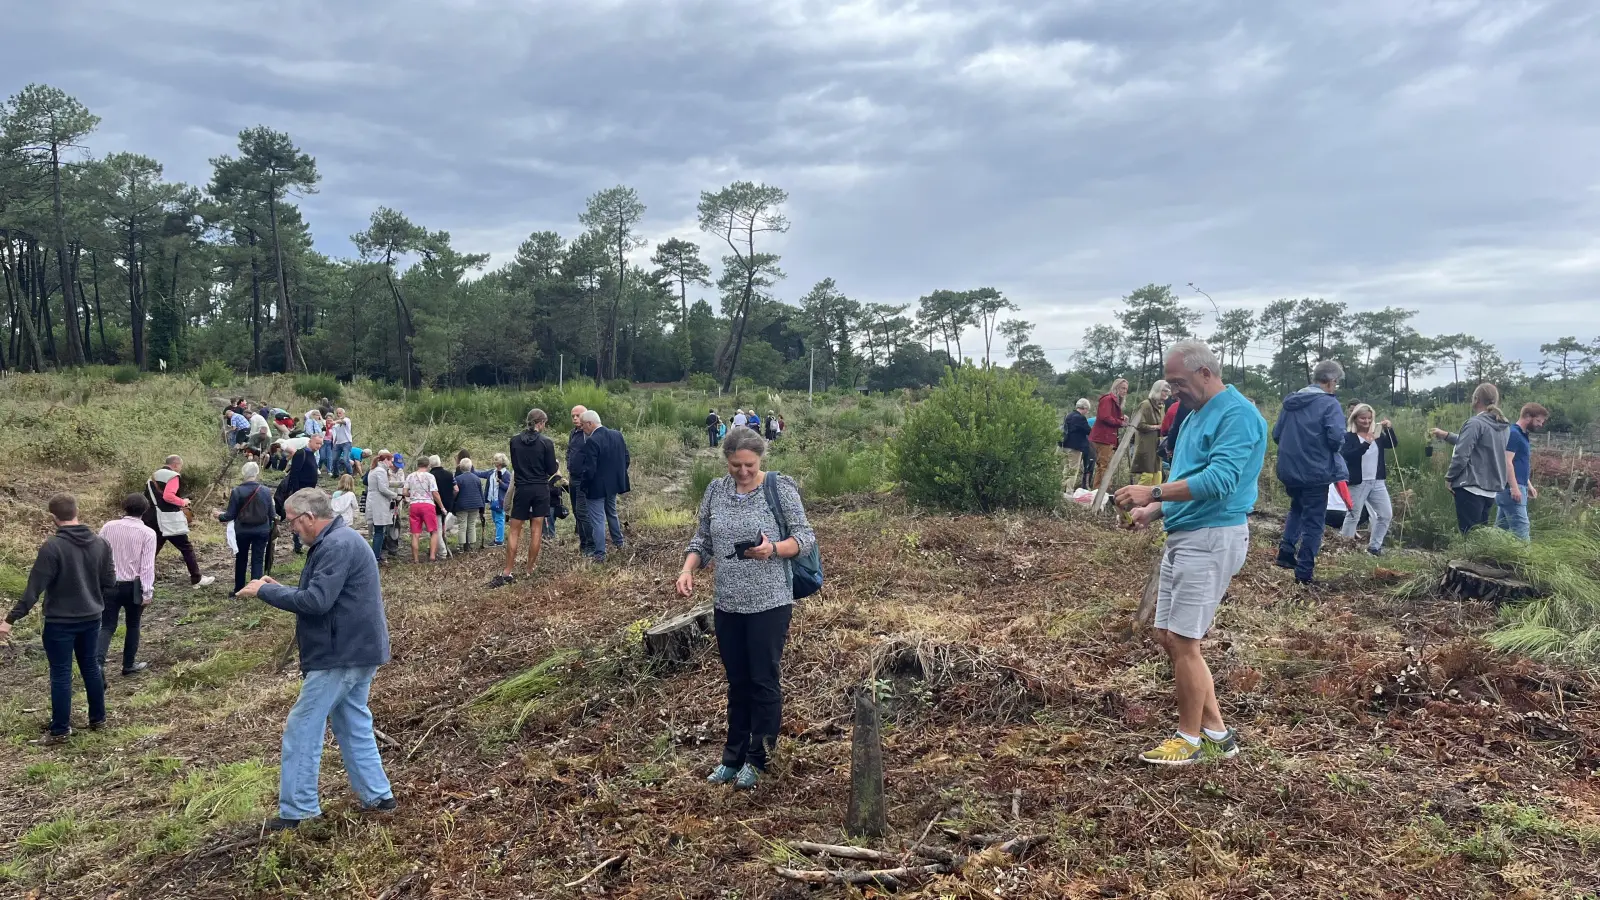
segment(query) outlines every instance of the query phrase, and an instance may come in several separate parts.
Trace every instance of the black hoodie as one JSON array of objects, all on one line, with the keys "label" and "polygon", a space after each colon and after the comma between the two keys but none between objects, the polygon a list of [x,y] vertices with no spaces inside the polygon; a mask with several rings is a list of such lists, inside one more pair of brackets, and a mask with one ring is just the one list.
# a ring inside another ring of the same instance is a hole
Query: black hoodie
[{"label": "black hoodie", "polygon": [[509,450],[510,461],[515,486],[543,485],[547,486],[551,477],[557,474],[558,470],[553,440],[542,433],[532,430],[525,430],[511,439]]},{"label": "black hoodie", "polygon": [[42,612],[45,622],[74,623],[100,619],[104,606],[104,598],[117,584],[110,546],[86,525],[58,526],[58,532],[42,545],[33,566],[23,595],[6,617],[6,622],[16,622],[27,614],[43,594],[44,599]]}]

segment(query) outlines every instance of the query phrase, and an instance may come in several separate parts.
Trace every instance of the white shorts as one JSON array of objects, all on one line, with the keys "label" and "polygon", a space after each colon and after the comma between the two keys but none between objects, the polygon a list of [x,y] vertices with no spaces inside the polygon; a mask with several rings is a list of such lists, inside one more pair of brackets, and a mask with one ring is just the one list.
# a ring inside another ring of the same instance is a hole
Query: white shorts
[{"label": "white shorts", "polygon": [[1186,638],[1201,639],[1208,632],[1232,577],[1244,566],[1249,546],[1249,533],[1247,524],[1172,532],[1167,535],[1162,557],[1154,626]]}]

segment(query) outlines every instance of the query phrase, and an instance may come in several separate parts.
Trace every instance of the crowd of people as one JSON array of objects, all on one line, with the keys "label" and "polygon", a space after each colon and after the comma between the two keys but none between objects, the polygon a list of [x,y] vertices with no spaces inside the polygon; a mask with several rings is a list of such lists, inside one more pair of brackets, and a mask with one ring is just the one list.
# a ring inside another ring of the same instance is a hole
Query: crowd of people
[{"label": "crowd of people", "polygon": [[[785,418],[769,409],[764,420],[754,409],[746,410],[739,407],[732,418],[732,428],[747,428],[759,435],[769,442],[777,440],[784,432],[786,425]],[[709,447],[718,447],[729,429],[729,424],[723,422],[716,409],[711,407],[706,418],[705,423]]]}]

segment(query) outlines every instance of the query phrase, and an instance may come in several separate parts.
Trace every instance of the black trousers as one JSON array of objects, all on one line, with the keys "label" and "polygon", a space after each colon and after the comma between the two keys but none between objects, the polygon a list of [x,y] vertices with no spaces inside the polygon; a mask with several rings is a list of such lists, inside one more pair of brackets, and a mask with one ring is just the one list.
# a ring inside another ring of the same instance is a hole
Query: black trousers
[{"label": "black trousers", "polygon": [[587,555],[592,551],[593,543],[593,534],[588,525],[587,511],[588,501],[578,482],[575,480],[569,483],[568,489],[571,500],[571,513],[574,520],[581,554]]},{"label": "black trousers", "polygon": [[97,658],[103,672],[113,634],[118,628],[119,613],[126,611],[126,629],[124,637],[122,670],[125,674],[134,666],[139,645],[142,610],[142,585],[138,579],[127,581],[118,581],[114,590],[106,597],[98,639]]},{"label": "black trousers", "polygon": [[251,536],[239,535],[236,528],[235,539],[238,549],[235,558],[235,594],[251,580],[262,577],[264,573],[265,560],[269,545],[270,533]]},{"label": "black trousers", "polygon": [[1453,492],[1459,532],[1464,535],[1474,528],[1488,526],[1495,503],[1495,497],[1484,497],[1461,488],[1454,488]]},{"label": "black trousers", "polygon": [[737,768],[747,763],[764,772],[771,751],[776,745],[782,719],[782,695],[780,683],[780,664],[793,610],[791,603],[767,611],[747,614],[715,611],[714,620],[719,652],[727,675],[727,706],[728,734],[721,764]]},{"label": "black trousers", "polygon": [[170,536],[162,535],[158,532],[156,552],[158,554],[164,545],[169,543],[178,548],[189,572],[192,584],[198,584],[201,579],[201,575],[195,554],[187,534]]}]

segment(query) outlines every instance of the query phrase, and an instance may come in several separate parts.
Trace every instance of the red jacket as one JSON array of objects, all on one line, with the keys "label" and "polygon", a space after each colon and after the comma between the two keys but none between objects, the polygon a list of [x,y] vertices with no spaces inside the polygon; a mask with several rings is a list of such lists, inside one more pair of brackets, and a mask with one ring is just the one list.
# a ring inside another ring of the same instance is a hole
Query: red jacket
[{"label": "red jacket", "polygon": [[1169,434],[1173,426],[1178,408],[1182,404],[1175,402],[1168,404],[1159,432],[1163,437]]},{"label": "red jacket", "polygon": [[1092,427],[1089,439],[1092,443],[1115,445],[1118,440],[1118,429],[1126,425],[1127,421],[1122,411],[1121,405],[1114,393],[1107,393],[1099,399],[1095,423]]}]

